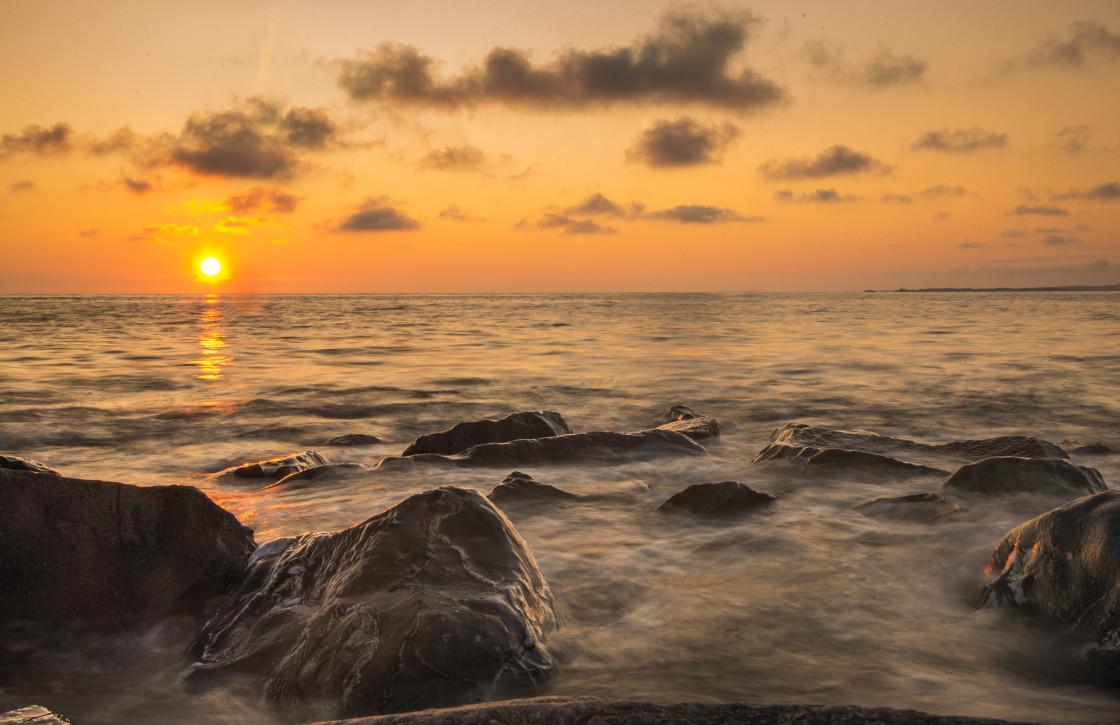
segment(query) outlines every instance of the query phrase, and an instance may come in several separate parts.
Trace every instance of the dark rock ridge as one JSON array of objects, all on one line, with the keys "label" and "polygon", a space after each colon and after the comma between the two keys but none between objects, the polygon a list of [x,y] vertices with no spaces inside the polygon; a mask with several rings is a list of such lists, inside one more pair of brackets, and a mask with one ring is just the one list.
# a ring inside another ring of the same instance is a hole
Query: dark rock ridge
[{"label": "dark rock ridge", "polygon": [[706,455],[705,448],[683,434],[671,431],[654,429],[633,433],[601,432],[576,433],[536,439],[522,439],[501,443],[492,443],[477,445],[457,455],[419,454],[399,458],[394,457],[384,458],[377,468],[390,469],[408,468],[418,464],[454,466],[486,466],[505,467],[591,461],[603,463],[622,462],[648,456],[681,454]]},{"label": "dark rock ridge", "polygon": [[366,434],[352,433],[334,437],[328,440],[325,445],[332,446],[360,446],[378,444],[385,442],[377,436]]},{"label": "dark rock ridge", "polygon": [[734,517],[772,503],[776,499],[773,495],[757,491],[737,481],[723,481],[725,482],[693,484],[669,498],[658,507],[659,512],[672,514],[685,513],[708,518],[723,518]]},{"label": "dark rock ridge", "polygon": [[576,501],[581,497],[549,484],[538,482],[529,475],[518,471],[513,471],[489,492],[487,498],[493,503],[499,506],[523,503],[534,503]]},{"label": "dark rock ridge", "polygon": [[489,443],[501,443],[521,439],[535,439],[572,433],[559,413],[553,411],[515,412],[499,420],[485,420],[459,423],[448,430],[419,437],[403,451],[402,456],[409,456],[426,453],[448,455],[457,454],[477,445]]},{"label": "dark rock ridge", "polygon": [[324,722],[313,725],[573,725],[581,724],[608,725],[915,725],[1017,725],[1008,721],[992,719],[933,715],[913,710],[843,706],[730,703],[716,704],[689,702],[683,703],[665,703],[607,700],[588,697],[539,697],[442,709],[434,709],[380,717]]},{"label": "dark rock ridge", "polygon": [[716,419],[699,414],[687,406],[675,404],[657,418],[657,429],[679,432],[695,440],[702,440],[720,437],[720,425]]},{"label": "dark rock ridge", "polygon": [[3,454],[0,454],[0,469],[33,471],[58,476],[62,475],[56,471],[39,462],[21,457]]},{"label": "dark rock ridge", "polygon": [[240,479],[277,481],[291,474],[328,463],[327,459],[316,451],[303,451],[305,452],[288,454],[257,462],[247,463],[229,468],[214,474],[215,479],[225,481],[234,481]]},{"label": "dark rock ridge", "polygon": [[79,620],[98,625],[115,625],[175,611],[207,611],[214,598],[226,594],[239,577],[254,547],[251,532],[199,490],[188,486],[140,486],[111,482],[68,478],[36,472],[0,469],[0,580],[4,585],[0,603],[0,621],[19,619],[56,622]]},{"label": "dark rock ridge", "polygon": [[187,684],[201,686],[229,675],[255,683],[265,699],[294,717],[342,717],[439,707],[489,699],[528,689],[548,676],[553,666],[542,640],[557,624],[553,597],[528,547],[504,515],[477,492],[447,486],[418,494],[352,528],[333,534],[305,534],[290,541],[262,547],[262,555],[252,560],[239,586],[198,636],[190,651],[197,660],[187,673]]},{"label": "dark rock ridge", "polygon": [[852,473],[893,476],[903,475],[907,476],[928,475],[946,476],[950,472],[939,469],[901,460],[877,453],[839,448],[819,448],[811,446],[794,446],[781,443],[771,443],[754,457],[752,463],[774,460],[783,460],[806,467],[815,467],[822,466],[834,470],[838,469]]},{"label": "dark rock ridge", "polygon": [[891,497],[882,497],[854,506],[852,509],[867,517],[910,521],[921,523],[933,523],[943,520],[961,510],[960,506],[932,492]]},{"label": "dark rock ridge", "polygon": [[984,571],[994,578],[981,593],[981,605],[1009,605],[1042,615],[1072,627],[1099,644],[1090,657],[1105,665],[1108,671],[1093,673],[1114,686],[1120,683],[1120,491],[1106,491],[1078,499],[1024,523],[1007,533],[998,544]]},{"label": "dark rock ridge", "polygon": [[936,445],[880,435],[865,431],[843,431],[795,423],[791,423],[774,430],[769,437],[772,442],[795,446],[804,446],[858,450],[896,457],[942,460],[947,457],[974,461],[996,456],[1015,456],[1033,458],[1068,458],[1067,453],[1055,444],[1037,438],[1025,436],[1004,436],[986,439],[959,441]]},{"label": "dark rock ridge", "polygon": [[1107,488],[1099,472],[1094,468],[1077,465],[1062,459],[1045,459],[1004,456],[986,459],[962,466],[944,483],[943,488],[979,494],[996,495],[1020,492],[1032,492],[1065,495],[1084,495],[1103,491]]}]

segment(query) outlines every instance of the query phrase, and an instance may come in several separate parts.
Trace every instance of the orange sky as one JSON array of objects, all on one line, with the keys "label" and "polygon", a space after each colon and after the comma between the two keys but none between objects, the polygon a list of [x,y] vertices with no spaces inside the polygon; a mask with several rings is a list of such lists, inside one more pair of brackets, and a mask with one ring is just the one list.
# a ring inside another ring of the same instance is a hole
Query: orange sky
[{"label": "orange sky", "polygon": [[[413,292],[831,290],[936,286],[1020,286],[1120,283],[1120,4],[1113,0],[999,3],[872,0],[690,4],[645,1],[543,3],[507,0],[444,2],[195,2],[180,5],[121,0],[93,3],[8,0],[0,12],[0,272],[0,292]],[[203,281],[197,263],[212,254],[226,265],[217,282]]]}]

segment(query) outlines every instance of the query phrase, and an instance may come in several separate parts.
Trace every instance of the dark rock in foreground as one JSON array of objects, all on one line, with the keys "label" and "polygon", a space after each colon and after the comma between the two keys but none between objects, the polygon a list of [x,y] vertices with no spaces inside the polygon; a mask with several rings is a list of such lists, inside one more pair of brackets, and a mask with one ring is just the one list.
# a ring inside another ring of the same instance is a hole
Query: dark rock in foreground
[{"label": "dark rock in foreground", "polygon": [[961,510],[960,506],[943,498],[935,493],[929,492],[893,497],[882,497],[852,507],[861,514],[873,518],[891,519],[924,523],[934,523],[942,520]]},{"label": "dark rock in foreground", "polygon": [[516,412],[498,420],[484,420],[460,423],[446,431],[425,435],[418,438],[403,451],[402,457],[428,453],[446,455],[458,454],[480,444],[506,442],[521,439],[535,439],[572,433],[559,413],[553,411]]},{"label": "dark rock in foreground", "polygon": [[524,541],[500,511],[474,491],[445,487],[419,494],[358,525],[334,534],[308,534],[263,548],[238,587],[191,646],[196,662],[187,674],[187,683],[198,687],[212,681],[248,679],[270,703],[297,717],[342,717],[456,705],[525,691],[548,676],[553,666],[542,639],[557,624],[552,595]]},{"label": "dark rock in foreground", "polygon": [[69,720],[38,705],[32,705],[0,714],[0,725],[71,725]]},{"label": "dark rock in foreground", "polygon": [[237,481],[238,479],[277,481],[291,474],[328,463],[327,459],[316,451],[305,451],[275,457],[271,459],[251,463],[247,463],[229,468],[214,474],[215,479],[230,482]]},{"label": "dark rock in foreground", "polygon": [[706,455],[706,449],[685,435],[671,431],[653,429],[634,433],[598,432],[578,433],[535,439],[521,439],[503,443],[492,443],[475,446],[456,456],[446,456],[434,454],[420,454],[399,458],[385,458],[378,464],[378,468],[389,469],[409,468],[418,465],[519,467],[529,465],[542,465],[571,462],[583,462],[614,463],[660,455]]},{"label": "dark rock in foreground", "polygon": [[794,446],[778,443],[771,443],[754,457],[752,464],[770,460],[783,460],[806,467],[826,467],[831,470],[841,470],[846,473],[881,476],[906,476],[929,475],[946,476],[950,472],[939,469],[901,460],[880,454],[863,451],[838,448],[818,448],[810,446]]},{"label": "dark rock in foreground", "polygon": [[1023,492],[1031,492],[1080,496],[1107,490],[1099,471],[1093,468],[1077,465],[1062,459],[1035,459],[1008,456],[991,458],[963,466],[959,469],[944,483],[943,488],[988,495],[996,495]]},{"label": "dark rock in foreground", "polygon": [[657,429],[679,432],[695,440],[702,440],[720,437],[720,426],[716,419],[699,414],[687,406],[675,404],[657,418]]},{"label": "dark rock in foreground", "polygon": [[0,454],[0,469],[31,471],[53,475],[60,476],[61,474],[39,462],[32,460],[16,456]]},{"label": "dark rock in foreground", "polygon": [[772,503],[776,499],[772,494],[756,491],[738,481],[723,481],[725,482],[694,484],[674,495],[660,505],[657,510],[663,513],[685,513],[708,518],[727,518],[734,517]]},{"label": "dark rock in foreground", "polygon": [[490,491],[486,498],[498,506],[526,503],[561,502],[576,501],[581,497],[552,485],[539,482],[527,474],[515,470],[508,475]]},{"label": "dark rock in foreground", "polygon": [[379,444],[385,442],[375,435],[353,433],[334,437],[328,440],[325,445],[332,446],[359,446]]},{"label": "dark rock in foreground", "polygon": [[442,709],[435,709],[371,718],[324,722],[317,725],[453,725],[733,725],[1015,725],[1008,721],[991,719],[933,715],[913,710],[814,705],[769,705],[742,703],[711,704],[705,703],[663,703],[607,700],[592,698],[541,697]]},{"label": "dark rock in foreground", "polygon": [[1009,605],[1050,618],[1071,627],[1099,644],[1088,660],[1104,666],[1104,670],[1091,673],[1095,678],[1114,686],[1120,684],[1120,491],[1106,491],[1081,498],[1024,523],[1007,533],[999,543],[987,564],[986,574],[996,577],[982,591],[981,604]]},{"label": "dark rock in foreground", "polygon": [[97,625],[115,625],[171,612],[206,610],[233,586],[255,546],[250,532],[198,489],[187,486],[140,486],[111,482],[68,478],[41,473],[0,469],[0,583],[0,620],[21,619],[62,623],[77,620]]}]

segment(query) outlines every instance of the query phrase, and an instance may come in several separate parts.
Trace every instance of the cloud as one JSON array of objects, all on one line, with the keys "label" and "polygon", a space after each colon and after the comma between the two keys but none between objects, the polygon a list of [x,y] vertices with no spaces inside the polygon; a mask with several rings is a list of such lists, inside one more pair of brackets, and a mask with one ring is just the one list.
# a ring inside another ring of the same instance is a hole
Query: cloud
[{"label": "cloud", "polygon": [[536,65],[527,52],[509,48],[493,48],[481,63],[449,78],[437,77],[437,61],[412,46],[386,43],[356,60],[341,61],[339,84],[355,102],[424,106],[449,111],[488,103],[528,109],[583,109],[621,103],[697,104],[743,111],[772,105],[785,99],[782,88],[749,69],[735,70],[756,20],[748,11],[715,13],[671,12],[661,17],[655,33],[627,47],[592,50],[566,49],[548,63]]},{"label": "cloud", "polygon": [[456,205],[453,205],[439,212],[439,218],[451,221],[470,223],[484,222],[487,219],[469,214]]},{"label": "cloud", "polygon": [[977,194],[960,185],[951,186],[945,185],[935,185],[917,193],[924,199],[931,200],[954,197],[967,196],[976,196]]},{"label": "cloud", "polygon": [[123,127],[100,139],[94,139],[88,142],[88,151],[97,157],[113,153],[132,151],[142,143],[137,134],[129,127]]},{"label": "cloud", "polygon": [[980,242],[971,242],[966,240],[958,244],[957,248],[963,250],[971,250],[986,249],[991,247],[990,243]]},{"label": "cloud", "polygon": [[843,145],[835,145],[823,151],[814,158],[790,159],[783,161],[771,160],[762,165],[757,170],[770,180],[780,180],[818,178],[836,175],[860,173],[870,171],[878,171],[882,173],[889,173],[891,167],[867,155],[855,151]]},{"label": "cloud", "polygon": [[336,231],[353,232],[372,232],[412,230],[420,227],[419,222],[409,217],[400,211],[388,205],[386,197],[369,198],[359,206],[357,211],[344,219],[334,227]]},{"label": "cloud", "polygon": [[844,49],[840,46],[819,40],[808,43],[805,48],[804,55],[817,71],[824,74],[831,81],[877,89],[881,89],[918,82],[922,79],[927,68],[926,62],[912,55],[899,55],[882,44],[874,55],[859,63],[848,63]]},{"label": "cloud", "polygon": [[481,148],[471,145],[463,145],[461,146],[446,146],[432,151],[425,155],[420,164],[422,168],[449,171],[471,171],[481,169],[486,163],[486,155]]},{"label": "cloud", "polygon": [[928,150],[958,153],[966,153],[988,148],[996,148],[1006,146],[1008,138],[1007,134],[988,131],[975,126],[970,128],[946,129],[928,132],[910,145],[911,150]]},{"label": "cloud", "polygon": [[795,201],[799,203],[844,203],[862,201],[862,198],[856,195],[842,195],[833,188],[818,189],[813,192],[803,193],[796,197],[791,190],[780,190],[774,193],[774,198],[779,201]]},{"label": "cloud", "polygon": [[73,132],[70,126],[64,123],[58,123],[48,128],[36,125],[27,126],[19,135],[5,134],[0,138],[0,159],[19,154],[37,155],[41,156],[61,154],[71,151],[73,147]]},{"label": "cloud", "polygon": [[1002,232],[1001,231],[1000,236],[1006,238],[1023,238],[1027,236],[1027,232],[1020,230],[1006,230]]},{"label": "cloud", "polygon": [[126,175],[122,177],[122,182],[127,189],[135,194],[142,195],[147,193],[153,190],[154,186],[151,182],[145,179],[134,178]]},{"label": "cloud", "polygon": [[294,212],[304,197],[296,196],[279,189],[268,189],[260,187],[253,187],[243,192],[226,197],[223,204],[236,214],[244,214],[259,211],[279,213],[289,213]]},{"label": "cloud", "polygon": [[546,214],[535,226],[544,229],[550,229],[561,228],[565,235],[579,235],[602,234],[611,235],[619,233],[617,229],[601,225],[590,219],[578,220],[565,215],[555,214]]},{"label": "cloud", "polygon": [[21,180],[10,185],[8,189],[8,193],[13,194],[33,192],[39,189],[33,180]]},{"label": "cloud", "polygon": [[1048,234],[1040,240],[1041,243],[1052,246],[1066,246],[1078,243],[1080,240],[1076,238],[1057,234]]},{"label": "cloud", "polygon": [[149,225],[142,228],[140,232],[134,234],[125,238],[129,241],[143,241],[164,240],[169,238],[198,236],[199,232],[198,227],[191,225],[164,224],[162,225]]},{"label": "cloud", "polygon": [[[898,203],[909,204],[913,203],[913,198],[909,195],[890,192],[882,194],[881,201],[885,203]],[[792,197],[792,191],[789,196]]]},{"label": "cloud", "polygon": [[679,205],[672,208],[645,213],[641,218],[655,220],[672,221],[684,224],[707,224],[731,222],[758,222],[765,221],[764,217],[753,216],[745,217],[732,210],[713,206],[699,205]]},{"label": "cloud", "polygon": [[739,127],[729,123],[706,126],[698,123],[686,115],[675,121],[659,120],[642,132],[627,153],[628,159],[644,163],[653,168],[685,167],[718,162],[718,157],[727,145],[740,134]]},{"label": "cloud", "polygon": [[338,131],[336,126],[324,112],[303,107],[297,107],[290,110],[279,120],[278,129],[288,144],[294,147],[317,150],[325,148],[336,138]]},{"label": "cloud", "polygon": [[242,217],[227,217],[229,218],[215,224],[214,228],[216,232],[227,234],[246,235],[251,233],[253,229],[268,225],[272,223],[267,217],[260,217],[255,219]]},{"label": "cloud", "polygon": [[1116,182],[1108,182],[1084,191],[1073,189],[1065,193],[1052,196],[1053,200],[1057,201],[1073,199],[1103,201],[1113,201],[1120,200],[1120,183]]},{"label": "cloud", "polygon": [[1022,204],[1017,206],[1008,214],[1019,215],[1032,215],[1055,216],[1068,216],[1069,212],[1059,207],[1043,205],[1028,205]]},{"label": "cloud", "polygon": [[1056,135],[1060,148],[1069,154],[1074,155],[1083,151],[1088,143],[1092,135],[1092,129],[1086,125],[1074,125],[1064,127],[1058,131]]},{"label": "cloud", "polygon": [[564,208],[563,213],[569,215],[584,215],[589,216],[602,215],[623,218],[628,216],[627,211],[620,205],[610,200],[600,193],[595,193],[579,204]]},{"label": "cloud", "polygon": [[1090,57],[1098,57],[1108,60],[1120,59],[1120,37],[1110,31],[1102,24],[1090,21],[1081,21],[1071,25],[1066,36],[1062,38],[1053,35],[1043,40],[1026,53],[1007,62],[1004,67],[1005,72],[1033,68],[1046,68],[1079,69],[1086,65]]}]

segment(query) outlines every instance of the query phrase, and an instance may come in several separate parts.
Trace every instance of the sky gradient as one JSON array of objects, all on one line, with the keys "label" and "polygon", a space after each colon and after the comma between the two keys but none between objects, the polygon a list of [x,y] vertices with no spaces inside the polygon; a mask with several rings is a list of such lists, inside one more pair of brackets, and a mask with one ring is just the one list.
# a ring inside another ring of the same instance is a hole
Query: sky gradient
[{"label": "sky gradient", "polygon": [[[692,4],[657,2],[405,2],[73,3],[9,0],[0,12],[0,211],[0,293],[715,291],[821,290],[1110,284],[1120,279],[1120,6],[1115,0],[984,2],[811,1]],[[213,254],[225,265],[217,280],[204,280],[197,264]]]}]

